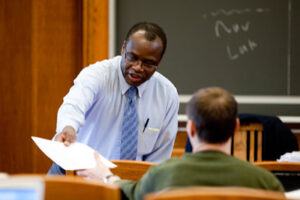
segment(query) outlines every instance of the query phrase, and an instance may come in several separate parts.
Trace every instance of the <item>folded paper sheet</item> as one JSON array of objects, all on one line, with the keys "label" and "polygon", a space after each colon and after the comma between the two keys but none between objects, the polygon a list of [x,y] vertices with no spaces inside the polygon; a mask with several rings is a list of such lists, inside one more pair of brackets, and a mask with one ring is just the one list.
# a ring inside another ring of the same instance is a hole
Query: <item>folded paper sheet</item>
[{"label": "folded paper sheet", "polygon": [[[44,153],[54,162],[66,170],[71,170],[88,169],[96,167],[96,162],[94,154],[95,150],[88,146],[84,144],[76,142],[67,147],[63,143],[55,141],[32,136],[33,140],[43,153]],[[99,154],[101,160],[108,168],[113,168],[117,166]]]}]

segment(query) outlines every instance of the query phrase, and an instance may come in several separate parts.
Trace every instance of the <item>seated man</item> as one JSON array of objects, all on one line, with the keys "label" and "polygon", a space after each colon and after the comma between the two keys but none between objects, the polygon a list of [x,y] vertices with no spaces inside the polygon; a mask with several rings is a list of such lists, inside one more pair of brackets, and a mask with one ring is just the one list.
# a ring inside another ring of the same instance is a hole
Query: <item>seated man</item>
[{"label": "seated man", "polygon": [[237,117],[237,102],[231,94],[223,89],[215,87],[200,90],[194,94],[192,98],[187,105],[187,114],[189,119],[187,125],[187,130],[189,138],[193,147],[193,153],[184,155],[182,159],[174,158],[152,168],[137,182],[122,180],[118,180],[118,177],[114,176],[110,170],[104,167],[99,158],[97,158],[97,165],[96,169],[78,171],[77,174],[84,177],[101,180],[112,183],[118,184],[122,189],[124,196],[130,199],[142,199],[145,194],[161,190],[172,187],[195,186],[238,186],[269,190],[278,191],[283,191],[283,187],[273,174],[261,168],[256,167],[249,163],[230,156],[231,137],[239,126],[239,121]]}]

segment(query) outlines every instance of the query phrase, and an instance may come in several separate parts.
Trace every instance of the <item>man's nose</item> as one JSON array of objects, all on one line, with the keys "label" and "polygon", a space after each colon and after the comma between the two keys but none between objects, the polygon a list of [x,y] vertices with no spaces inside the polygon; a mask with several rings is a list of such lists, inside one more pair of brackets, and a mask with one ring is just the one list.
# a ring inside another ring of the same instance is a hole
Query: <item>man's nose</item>
[{"label": "man's nose", "polygon": [[141,60],[137,60],[134,64],[133,66],[135,69],[136,70],[143,70],[143,62]]}]

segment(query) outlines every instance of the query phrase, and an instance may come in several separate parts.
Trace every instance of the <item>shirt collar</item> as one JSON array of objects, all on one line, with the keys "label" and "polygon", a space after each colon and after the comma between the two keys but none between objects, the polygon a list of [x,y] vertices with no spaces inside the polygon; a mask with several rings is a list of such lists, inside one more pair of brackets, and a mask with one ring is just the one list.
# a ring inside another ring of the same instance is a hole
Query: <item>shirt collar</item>
[{"label": "shirt collar", "polygon": [[[120,85],[122,95],[123,95],[127,92],[126,91],[132,86],[128,84],[125,79],[122,72],[121,67],[121,58],[119,63],[118,70],[118,74]],[[150,79],[144,82],[144,83],[137,87],[138,91],[138,95],[140,99],[141,98],[149,83],[149,81],[153,78],[151,77]]]}]

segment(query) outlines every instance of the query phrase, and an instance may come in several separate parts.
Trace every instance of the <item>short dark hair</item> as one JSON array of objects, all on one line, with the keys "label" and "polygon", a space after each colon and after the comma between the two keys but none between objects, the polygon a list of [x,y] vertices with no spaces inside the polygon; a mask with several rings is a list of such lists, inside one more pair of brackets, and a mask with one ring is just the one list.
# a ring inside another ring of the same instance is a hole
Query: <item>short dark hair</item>
[{"label": "short dark hair", "polygon": [[148,22],[140,22],[132,26],[126,35],[125,39],[126,43],[128,41],[130,36],[136,32],[140,30],[144,30],[146,33],[145,32],[145,37],[148,41],[152,41],[156,39],[156,37],[159,37],[161,40],[163,45],[163,49],[161,54],[161,58],[162,58],[165,52],[167,45],[167,38],[165,33],[163,29],[158,25],[154,23]]},{"label": "short dark hair", "polygon": [[236,123],[237,113],[237,103],[235,99],[232,94],[225,90],[221,88],[217,87],[208,87],[210,88],[201,89],[195,93],[187,105],[186,110],[189,119],[195,122],[198,136],[200,140],[203,140],[208,143],[223,143],[227,141],[231,136],[233,136]]}]

